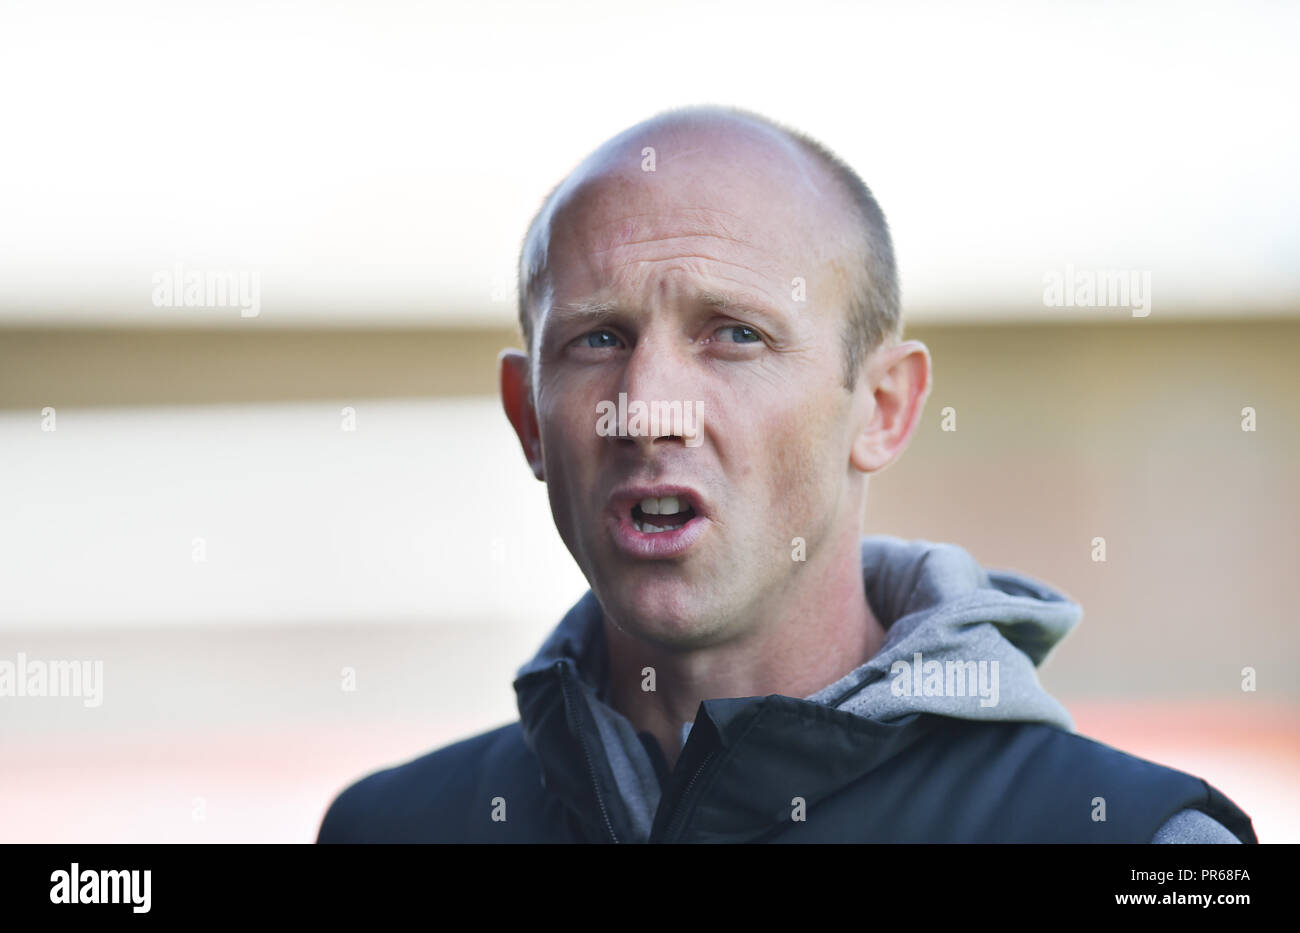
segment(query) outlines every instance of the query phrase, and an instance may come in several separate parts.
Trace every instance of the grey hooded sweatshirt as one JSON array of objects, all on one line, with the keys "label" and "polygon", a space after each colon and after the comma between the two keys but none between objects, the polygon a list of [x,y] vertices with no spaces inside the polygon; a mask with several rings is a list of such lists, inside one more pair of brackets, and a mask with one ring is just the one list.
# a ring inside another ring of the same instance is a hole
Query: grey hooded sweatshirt
[{"label": "grey hooded sweatshirt", "polygon": [[[845,676],[804,699],[882,723],[920,712],[962,719],[1037,722],[1074,732],[1074,724],[1065,708],[1040,686],[1035,670],[1081,619],[1081,608],[1050,587],[1014,572],[983,569],[965,550],[955,545],[872,535],[861,539],[861,558],[867,599],[887,635],[877,654]],[[648,838],[660,797],[660,785],[651,756],[629,720],[608,704],[601,608],[590,590],[569,612],[536,656],[519,670],[519,677],[546,667],[562,656],[583,658],[584,697],[598,728],[618,788],[642,842]],[[1236,836],[1216,820],[1199,810],[1187,809],[1176,813],[1157,830],[1152,843],[1240,843]],[[968,662],[980,658],[976,689],[964,696],[942,695],[922,687],[931,662]],[[691,726],[683,726],[683,745]]]}]

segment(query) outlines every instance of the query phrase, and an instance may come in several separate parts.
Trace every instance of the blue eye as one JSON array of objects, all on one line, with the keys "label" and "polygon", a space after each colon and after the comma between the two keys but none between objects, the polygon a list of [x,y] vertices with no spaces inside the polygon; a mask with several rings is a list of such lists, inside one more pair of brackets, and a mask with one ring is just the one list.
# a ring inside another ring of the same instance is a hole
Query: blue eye
[{"label": "blue eye", "polygon": [[617,345],[617,338],[607,330],[601,330],[587,334],[582,339],[588,347],[597,349],[613,347]]},{"label": "blue eye", "polygon": [[729,330],[733,332],[732,343],[750,343],[762,340],[757,331],[752,328],[742,325],[729,325],[718,330],[720,332]]}]

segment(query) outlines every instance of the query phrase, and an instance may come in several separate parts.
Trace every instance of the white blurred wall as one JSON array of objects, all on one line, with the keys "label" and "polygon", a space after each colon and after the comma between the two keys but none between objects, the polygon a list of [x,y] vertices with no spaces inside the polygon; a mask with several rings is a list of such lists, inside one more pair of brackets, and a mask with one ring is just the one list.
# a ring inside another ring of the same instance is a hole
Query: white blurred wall
[{"label": "white blurred wall", "polygon": [[39,411],[0,411],[0,450],[6,451],[0,497],[6,532],[0,535],[0,629],[262,623],[387,623],[431,620],[500,622],[504,615],[531,621],[553,619],[587,587],[554,531],[544,486],[533,478],[498,402],[477,398],[424,400],[322,400],[310,403],[55,409],[55,431],[44,431]]},{"label": "white blurred wall", "polygon": [[[1149,270],[1158,314],[1283,313],[1300,293],[1296,219],[1300,135],[1294,103],[1300,6],[1274,3],[969,3],[607,2],[336,2],[13,0],[0,13],[0,121],[7,142],[0,150],[0,322],[259,326],[446,322],[498,326],[513,319],[513,266],[524,226],[546,191],[601,140],[665,107],[710,102],[750,107],[816,135],[856,167],[879,198],[893,227],[909,309],[915,321],[1042,316],[1043,273],[1073,266]],[[188,269],[256,271],[261,281],[261,317],[152,306],[152,276],[178,262]]]}]

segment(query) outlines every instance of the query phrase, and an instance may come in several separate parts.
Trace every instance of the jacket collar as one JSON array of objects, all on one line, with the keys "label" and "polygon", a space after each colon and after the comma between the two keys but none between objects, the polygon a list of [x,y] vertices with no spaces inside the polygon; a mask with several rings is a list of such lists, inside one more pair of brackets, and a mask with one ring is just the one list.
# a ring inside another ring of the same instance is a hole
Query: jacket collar
[{"label": "jacket collar", "polygon": [[[1039,687],[1033,669],[1079,620],[1080,608],[1043,584],[1010,572],[983,570],[966,551],[950,545],[877,536],[861,539],[865,590],[888,636],[881,652],[840,680],[806,699],[776,696],[704,700],[674,771],[662,788],[650,758],[630,721],[606,702],[607,661],[603,613],[590,590],[565,616],[534,657],[520,669],[515,683],[524,740],[538,758],[547,787],[565,803],[582,834],[590,840],[641,841],[676,838],[707,830],[712,837],[740,840],[760,835],[789,815],[789,795],[763,783],[778,761],[784,785],[792,774],[809,805],[891,758],[933,727],[936,716],[1044,722],[1071,730],[1067,712]],[[985,710],[975,697],[899,696],[889,681],[894,658],[912,661],[920,651],[926,659],[994,658],[1006,683],[997,706]]]}]

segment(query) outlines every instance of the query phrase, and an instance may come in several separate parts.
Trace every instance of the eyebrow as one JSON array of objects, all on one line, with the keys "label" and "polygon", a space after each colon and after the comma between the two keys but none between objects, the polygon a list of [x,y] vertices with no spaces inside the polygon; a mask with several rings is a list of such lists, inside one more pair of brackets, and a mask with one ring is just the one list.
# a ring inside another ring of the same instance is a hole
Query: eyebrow
[{"label": "eyebrow", "polygon": [[[710,290],[703,290],[696,293],[694,302],[718,312],[732,316],[755,316],[780,321],[785,317],[776,310],[764,304],[756,304],[728,293]],[[623,311],[624,306],[613,300],[591,300],[587,301],[563,302],[552,305],[549,315],[566,322],[586,318],[607,320]]]},{"label": "eyebrow", "polygon": [[607,318],[617,313],[621,307],[616,301],[580,301],[578,302],[566,302],[556,303],[551,306],[549,316],[554,316],[567,321],[584,317]]},{"label": "eyebrow", "polygon": [[718,312],[732,317],[755,316],[777,322],[785,321],[785,316],[776,309],[765,304],[756,304],[726,293],[705,290],[697,293],[696,300],[701,304],[711,308]]}]

